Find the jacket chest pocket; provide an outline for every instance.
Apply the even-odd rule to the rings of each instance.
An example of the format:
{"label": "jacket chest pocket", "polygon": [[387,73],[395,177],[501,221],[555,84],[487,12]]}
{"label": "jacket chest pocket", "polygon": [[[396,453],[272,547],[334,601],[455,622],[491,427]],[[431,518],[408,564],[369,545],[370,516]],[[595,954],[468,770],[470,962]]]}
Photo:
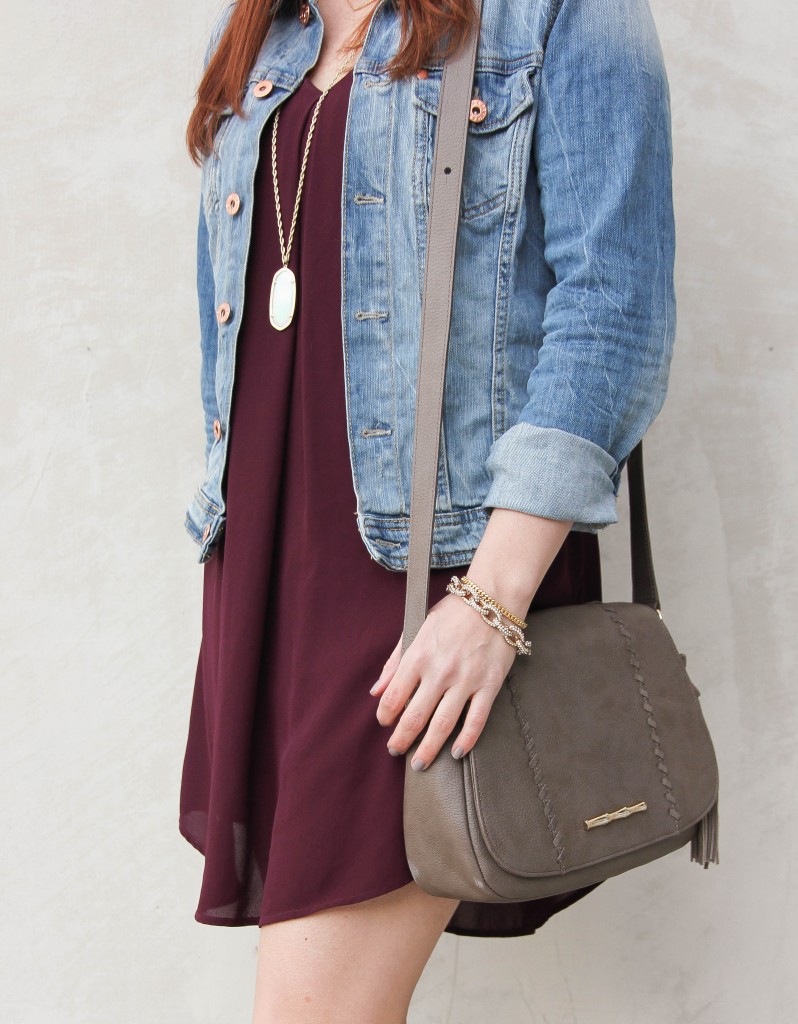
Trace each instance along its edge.
{"label": "jacket chest pocket", "polygon": [[[472,88],[472,98],[469,119],[460,214],[465,219],[474,219],[505,208],[506,202],[521,199],[525,177],[524,159],[529,150],[528,143],[533,120],[534,94],[533,86],[537,65],[532,63],[508,68],[477,65]],[[412,99],[416,110],[416,189],[428,208],[431,176],[438,117],[441,82],[441,68],[430,68],[426,78],[414,78]]]}

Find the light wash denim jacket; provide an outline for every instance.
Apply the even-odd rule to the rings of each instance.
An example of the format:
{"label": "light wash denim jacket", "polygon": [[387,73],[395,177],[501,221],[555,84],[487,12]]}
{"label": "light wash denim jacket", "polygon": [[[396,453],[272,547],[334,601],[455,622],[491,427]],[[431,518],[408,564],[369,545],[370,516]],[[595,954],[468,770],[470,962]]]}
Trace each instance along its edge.
{"label": "light wash denim jacket", "polygon": [[[484,0],[473,92],[487,105],[485,119],[469,121],[445,389],[431,566],[469,564],[494,506],[574,522],[574,529],[593,532],[617,520],[616,500],[624,461],[659,412],[666,392],[675,326],[670,96],[660,43],[646,0]],[[347,424],[357,529],[371,557],[390,570],[406,570],[414,413],[430,176],[443,62],[427,63],[428,75],[390,83],[383,68],[399,44],[399,17],[392,0],[378,0],[363,48],[354,67],[346,127],[341,205],[341,312]],[[201,391],[204,409],[206,471],[186,511],[185,526],[199,546],[198,562],[209,560],[226,517],[223,475],[227,456],[237,337],[242,317],[259,138],[268,116],[295,90],[319,56],[324,26],[315,0],[310,0],[310,20],[303,26],[293,2],[285,2],[250,71],[244,102],[245,119],[227,113],[202,168],[197,277],[201,330]],[[221,11],[204,56],[209,60],[233,5]]]}

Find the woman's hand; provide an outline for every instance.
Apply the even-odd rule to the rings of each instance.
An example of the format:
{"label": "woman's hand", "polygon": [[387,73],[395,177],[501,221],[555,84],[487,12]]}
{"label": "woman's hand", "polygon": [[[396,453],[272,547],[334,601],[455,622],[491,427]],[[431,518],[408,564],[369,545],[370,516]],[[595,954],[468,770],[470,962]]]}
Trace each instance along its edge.
{"label": "woman's hand", "polygon": [[458,758],[471,750],[483,728],[494,700],[517,653],[499,631],[484,621],[478,611],[470,607],[457,595],[448,594],[431,607],[412,643],[402,656],[400,638],[371,693],[381,696],[376,717],[381,725],[391,725],[401,711],[401,716],[388,742],[388,750],[395,755],[404,754],[422,729],[430,723],[410,765],[420,771],[430,764],[452,731],[466,703],[470,702],[463,728],[455,737],[451,753]]}
{"label": "woman's hand", "polygon": [[[370,693],[381,696],[376,715],[381,725],[391,725],[402,712],[387,745],[393,755],[404,754],[426,725],[427,730],[410,765],[420,771],[432,762],[457,722],[467,701],[471,701],[462,729],[454,739],[452,754],[459,758],[472,749],[482,731],[491,708],[517,652],[496,628],[484,621],[479,613],[456,594],[449,594],[432,606],[413,640],[402,656],[400,638]],[[524,617],[533,597],[573,523],[540,517],[512,509],[493,507],[485,530],[465,575],[490,596],[516,615]]]}

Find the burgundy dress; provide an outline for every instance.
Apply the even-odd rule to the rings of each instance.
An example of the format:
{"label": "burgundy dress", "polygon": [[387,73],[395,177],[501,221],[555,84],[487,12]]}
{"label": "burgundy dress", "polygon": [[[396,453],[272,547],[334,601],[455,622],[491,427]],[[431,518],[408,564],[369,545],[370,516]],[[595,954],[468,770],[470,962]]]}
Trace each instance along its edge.
{"label": "burgundy dress", "polygon": [[[246,301],[238,344],[226,474],[227,521],[212,558],[204,564],[202,633],[181,783],[179,829],[205,857],[196,921],[218,925],[265,924],[375,897],[412,882],[403,843],[404,757],[392,757],[385,746],[392,729],[376,721],[377,698],[369,693],[403,628],[406,576],[373,560],[358,533],[347,436],[340,310],[340,216],[344,131],[352,71],[333,86],[321,105],[313,137],[289,264],[297,275],[297,307],[292,325],[280,332],[271,327],[268,314],[270,281],[281,264],[271,169],[271,119],[264,127],[256,177],[251,244],[246,273]],[[533,607],[601,598],[597,536],[573,531],[560,550],[533,602]],[[496,936],[529,934],[547,918],[589,891],[588,887],[560,897],[513,904],[461,903],[446,930],[456,934]],[[304,144],[319,91],[307,77],[281,107],[277,158],[284,236],[288,238]],[[431,570],[429,606],[444,597],[446,583],[461,567]]]}

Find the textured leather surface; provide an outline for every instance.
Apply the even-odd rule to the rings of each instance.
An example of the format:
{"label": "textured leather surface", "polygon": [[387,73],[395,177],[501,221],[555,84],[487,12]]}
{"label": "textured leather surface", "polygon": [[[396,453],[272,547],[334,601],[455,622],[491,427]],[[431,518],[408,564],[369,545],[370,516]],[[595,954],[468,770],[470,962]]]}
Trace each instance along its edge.
{"label": "textured leather surface", "polygon": [[[458,762],[445,746],[425,772],[415,772],[409,767],[420,736],[406,754],[404,825],[407,860],[417,884],[432,894],[474,901],[498,902],[540,898],[585,886],[643,864],[689,843],[718,797],[718,772],[713,745],[699,704],[699,695],[661,618],[648,530],[641,440],[627,460],[630,505],[633,602],[607,604],[596,602],[530,612],[525,636],[532,642],[532,657],[516,657],[474,749]],[[410,532],[403,645],[406,650],[426,617],[443,388],[463,164],[477,35],[473,31],[469,41],[444,67],[439,124],[433,165],[414,442]],[[589,830],[583,821],[645,800],[648,809]]]}
{"label": "textured leather surface", "polygon": [[[534,665],[517,659],[505,682],[502,701],[495,710],[504,723],[473,749],[470,778],[474,786],[481,831],[496,861],[515,874],[559,874],[575,864],[590,864],[681,831],[687,831],[707,812],[717,796],[707,731],[693,688],[661,619],[644,605],[591,603],[535,613],[527,632],[535,649]],[[587,831],[584,820],[644,800],[649,810]],[[514,779],[516,813],[508,822],[500,814],[509,779]],[[518,773],[518,760],[527,760],[528,772]]]}
{"label": "textured leather surface", "polygon": [[[429,768],[405,781],[405,845],[416,881],[429,892],[474,900],[537,898],[591,883],[649,861],[688,843],[718,796],[718,776],[713,747],[692,682],[664,624],[654,610],[640,603],[590,603],[532,612],[525,634],[533,643],[533,657],[516,659],[492,708],[487,724],[472,751],[459,763],[444,748]],[[645,800],[648,810],[587,830],[583,821]]]}

